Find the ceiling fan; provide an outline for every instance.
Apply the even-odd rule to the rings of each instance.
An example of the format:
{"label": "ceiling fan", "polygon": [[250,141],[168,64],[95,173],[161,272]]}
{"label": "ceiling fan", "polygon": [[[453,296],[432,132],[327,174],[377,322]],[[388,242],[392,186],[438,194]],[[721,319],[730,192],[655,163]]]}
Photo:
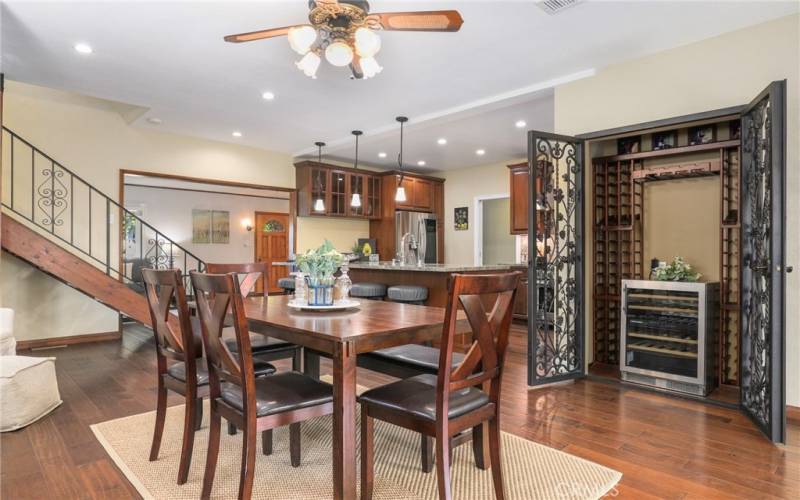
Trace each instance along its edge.
{"label": "ceiling fan", "polygon": [[381,41],[375,30],[400,31],[454,32],[459,30],[464,21],[456,10],[398,12],[369,14],[369,3],[365,0],[309,0],[309,23],[225,36],[225,41],[235,43],[247,42],[287,35],[290,47],[304,57],[295,65],[307,75],[315,79],[322,55],[333,66],[349,66],[355,79],[371,78],[383,70],[374,57],[381,47]]}

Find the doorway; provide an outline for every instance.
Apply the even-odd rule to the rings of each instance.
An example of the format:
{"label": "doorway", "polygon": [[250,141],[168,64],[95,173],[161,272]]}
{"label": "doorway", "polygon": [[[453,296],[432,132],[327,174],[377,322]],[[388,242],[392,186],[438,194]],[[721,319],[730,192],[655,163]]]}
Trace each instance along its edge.
{"label": "doorway", "polygon": [[[289,247],[290,233],[289,214],[274,212],[255,212],[255,253],[254,258],[255,262],[266,263],[268,280],[267,284],[269,293],[280,293],[283,289],[277,284],[280,279],[288,276],[290,269],[286,266],[273,264],[280,262],[286,262],[289,258],[290,251]],[[260,280],[257,287],[257,292],[263,292]]]}
{"label": "doorway", "polygon": [[517,242],[517,236],[510,234],[508,230],[510,226],[510,197],[506,194],[480,196],[475,199],[475,223],[474,227],[475,249],[475,265],[487,265],[510,264],[518,262],[519,246]]}

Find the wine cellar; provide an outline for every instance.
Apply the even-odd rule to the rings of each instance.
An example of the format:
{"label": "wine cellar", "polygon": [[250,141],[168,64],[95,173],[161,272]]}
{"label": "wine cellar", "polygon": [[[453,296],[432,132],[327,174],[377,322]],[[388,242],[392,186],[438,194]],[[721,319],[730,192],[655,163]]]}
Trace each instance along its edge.
{"label": "wine cellar", "polygon": [[[712,289],[717,296],[715,318],[709,371],[712,376],[711,385],[735,389],[739,382],[740,327],[739,321],[740,265],[741,243],[739,209],[741,181],[740,123],[738,115],[731,114],[710,120],[671,125],[669,129],[636,130],[624,135],[593,142],[591,148],[591,211],[592,243],[591,262],[592,304],[591,331],[593,335],[593,373],[605,375],[612,373],[616,376],[624,356],[621,350],[623,326],[621,314],[623,280],[649,280],[652,265],[646,258],[653,250],[645,246],[646,215],[646,194],[648,186],[666,181],[717,178],[719,185],[719,214],[697,213],[698,217],[718,219],[719,237],[709,235],[718,246],[708,252],[718,252],[718,286]],[[673,255],[658,255],[665,261]],[[729,397],[734,398],[735,390],[728,390]]]}

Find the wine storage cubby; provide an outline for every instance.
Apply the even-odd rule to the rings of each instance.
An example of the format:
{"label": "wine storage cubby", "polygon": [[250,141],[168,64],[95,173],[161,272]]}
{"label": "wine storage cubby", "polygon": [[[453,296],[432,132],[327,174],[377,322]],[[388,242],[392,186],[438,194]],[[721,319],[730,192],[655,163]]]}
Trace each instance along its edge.
{"label": "wine storage cubby", "polygon": [[738,146],[721,150],[720,193],[720,214],[720,332],[718,350],[719,380],[721,384],[738,385],[740,319],[740,259],[741,237],[739,216],[740,212],[741,175],[740,168],[740,150]]}
{"label": "wine storage cubby", "polygon": [[622,280],[620,371],[623,380],[658,388],[705,397],[716,386],[717,332],[719,321],[719,283],[666,282],[642,280]]}

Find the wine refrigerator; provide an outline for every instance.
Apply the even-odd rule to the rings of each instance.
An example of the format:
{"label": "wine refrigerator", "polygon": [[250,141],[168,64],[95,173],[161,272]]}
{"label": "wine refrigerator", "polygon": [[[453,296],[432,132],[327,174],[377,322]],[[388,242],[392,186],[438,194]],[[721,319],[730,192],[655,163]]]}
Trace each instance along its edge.
{"label": "wine refrigerator", "polygon": [[670,282],[641,280],[622,280],[621,323],[621,353],[620,366],[621,378],[626,381],[666,390],[701,396],[706,396],[715,386],[715,349],[718,325],[718,311],[719,283]]}

